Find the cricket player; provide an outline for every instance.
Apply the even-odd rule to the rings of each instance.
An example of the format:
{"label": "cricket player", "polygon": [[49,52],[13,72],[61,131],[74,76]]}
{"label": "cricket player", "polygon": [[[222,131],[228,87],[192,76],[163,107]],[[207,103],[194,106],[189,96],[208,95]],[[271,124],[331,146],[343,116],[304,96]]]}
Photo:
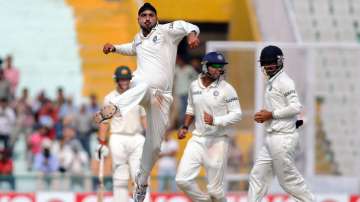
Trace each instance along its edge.
{"label": "cricket player", "polygon": [[[97,150],[108,150],[105,140],[109,127],[111,133],[109,143],[113,164],[113,197],[115,202],[129,202],[128,180],[130,175],[133,181],[135,180],[135,176],[140,164],[140,156],[141,158],[145,138],[142,134],[146,126],[146,114],[144,108],[139,105],[136,105],[128,112],[122,116],[115,114],[110,122],[108,121],[103,121],[100,125],[99,130],[100,148]],[[127,66],[121,66],[116,69],[113,77],[116,83],[116,89],[107,94],[104,100],[104,105],[109,104],[110,100],[114,97],[121,95],[129,89],[132,76],[131,71]],[[101,154],[97,153],[98,158],[106,156],[100,156]]]}
{"label": "cricket player", "polygon": [[[217,52],[211,52],[204,56],[202,63],[203,65],[203,73],[199,75],[198,79],[192,82],[189,89],[188,104],[183,126],[179,130],[178,136],[179,140],[184,138],[191,124],[195,121],[195,128],[190,139],[187,144],[183,155],[179,165],[176,177],[176,182],[179,188],[194,202],[222,202],[226,201],[224,187],[224,174],[227,163],[227,157],[229,141],[229,126],[238,122],[241,118],[242,113],[238,97],[234,88],[221,77],[224,72],[224,67],[227,63],[223,55]],[[208,183],[207,187],[208,193],[202,192],[198,187],[195,180],[199,173],[201,165],[205,168],[207,175]]]}
{"label": "cricket player", "polygon": [[173,100],[171,93],[173,86],[173,82],[177,49],[179,43],[183,37],[187,36],[187,41],[190,48],[195,48],[200,44],[198,37],[200,32],[198,27],[184,21],[176,21],[166,24],[159,24],[156,10],[150,3],[146,3],[138,10],[138,20],[141,30],[135,37],[131,43],[123,44],[119,45],[105,44],[103,50],[105,54],[112,52],[124,55],[137,56],[137,68],[131,81],[130,89],[120,95],[109,100],[111,104],[102,108],[95,116],[95,120],[98,122],[111,117],[115,112],[124,115],[134,106],[141,104],[145,108],[147,115],[147,121],[146,136],[139,171],[136,176],[136,189],[134,193],[134,202],[142,202],[144,199],[149,175],[159,155],[161,143],[169,122],[169,112],[170,106]]}
{"label": "cricket player", "polygon": [[295,150],[298,143],[299,135],[296,129],[296,117],[300,112],[302,107],[297,94],[293,80],[283,71],[283,54],[281,49],[275,46],[267,46],[261,52],[260,63],[268,79],[265,92],[265,108],[256,113],[254,119],[258,123],[264,123],[267,134],[264,145],[258,155],[250,175],[250,186],[248,194],[248,202],[260,202],[267,192],[273,176],[276,175],[280,184],[285,191],[294,197],[295,201],[304,202],[311,202],[315,199],[306,186],[303,178],[295,166],[294,157],[295,159]]}

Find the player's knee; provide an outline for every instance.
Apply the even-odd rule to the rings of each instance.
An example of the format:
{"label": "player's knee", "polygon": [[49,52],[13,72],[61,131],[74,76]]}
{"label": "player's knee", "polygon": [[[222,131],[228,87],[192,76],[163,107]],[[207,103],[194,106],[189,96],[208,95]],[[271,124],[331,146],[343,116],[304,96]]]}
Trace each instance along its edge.
{"label": "player's knee", "polygon": [[259,173],[257,170],[258,169],[253,168],[250,173],[249,178],[249,182],[252,182],[257,181],[257,177]]}
{"label": "player's knee", "polygon": [[152,149],[152,153],[158,155],[159,155],[161,150],[160,145],[153,145]]}
{"label": "player's knee", "polygon": [[190,187],[190,183],[186,180],[176,178],[175,181],[176,181],[176,185],[177,185],[179,189],[183,190],[183,191],[188,189]]}
{"label": "player's knee", "polygon": [[223,199],[225,196],[225,192],[223,187],[221,186],[217,187],[208,187],[208,192],[210,196],[214,198],[220,200],[218,199]]}

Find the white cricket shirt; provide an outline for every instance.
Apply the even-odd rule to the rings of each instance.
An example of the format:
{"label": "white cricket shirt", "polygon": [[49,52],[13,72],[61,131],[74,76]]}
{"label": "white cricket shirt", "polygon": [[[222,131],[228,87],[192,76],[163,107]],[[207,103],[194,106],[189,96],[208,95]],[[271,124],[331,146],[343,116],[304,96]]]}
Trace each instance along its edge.
{"label": "white cricket shirt", "polygon": [[134,79],[138,81],[143,81],[148,83],[150,87],[160,89],[166,91],[171,91],[173,86],[173,81],[175,70],[175,63],[178,45],[183,37],[194,31],[198,34],[200,33],[199,29],[197,26],[184,21],[176,21],[166,24],[157,24],[145,38],[141,31],[136,35],[132,43],[119,45],[115,45],[116,52],[125,55],[137,55],[137,68],[134,74]]}
{"label": "white cricket shirt", "polygon": [[[203,85],[201,80],[202,74],[200,74],[197,80],[193,81],[190,86],[188,100],[188,104],[186,114],[195,115],[195,128],[192,135],[203,136],[221,136],[229,134],[229,127],[227,126],[234,124],[240,120],[242,113],[239,101],[239,99],[235,90],[229,83],[222,79],[216,81],[211,84],[207,87]],[[213,125],[205,124],[204,119],[204,111],[213,116],[214,121]]]}
{"label": "white cricket shirt", "polygon": [[295,125],[297,118],[296,120],[297,113],[298,115],[303,107],[299,101],[297,93],[295,89],[295,85],[292,79],[282,70],[281,70],[267,82],[265,93],[265,109],[273,112],[273,119],[265,123],[266,131],[269,133],[294,133],[296,129]]}
{"label": "white cricket shirt", "polygon": [[[110,126],[110,130],[111,134],[132,135],[138,134],[143,132],[143,127],[141,123],[140,118],[146,116],[146,115],[145,111],[143,107],[139,105],[137,105],[131,109],[128,113],[121,115],[118,113],[114,115],[111,121]],[[120,94],[117,90],[113,90],[113,91],[106,95],[104,99],[104,105],[106,105],[110,104],[110,100],[111,100],[120,95]]]}

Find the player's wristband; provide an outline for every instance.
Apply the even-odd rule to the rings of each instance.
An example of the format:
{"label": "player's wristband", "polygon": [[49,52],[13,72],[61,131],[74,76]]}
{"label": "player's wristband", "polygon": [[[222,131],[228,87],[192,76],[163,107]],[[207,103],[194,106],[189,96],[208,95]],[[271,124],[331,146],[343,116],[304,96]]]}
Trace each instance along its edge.
{"label": "player's wristband", "polygon": [[99,143],[99,144],[104,145],[106,145],[106,140],[100,139],[102,138],[97,138]]}
{"label": "player's wristband", "polygon": [[188,130],[189,128],[190,127],[183,125],[185,126],[180,127],[183,129],[184,129]]}

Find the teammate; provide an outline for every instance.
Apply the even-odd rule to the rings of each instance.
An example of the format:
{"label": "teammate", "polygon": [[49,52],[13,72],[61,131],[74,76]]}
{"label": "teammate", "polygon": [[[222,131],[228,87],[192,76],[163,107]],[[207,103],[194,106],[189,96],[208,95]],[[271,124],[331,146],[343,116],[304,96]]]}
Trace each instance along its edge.
{"label": "teammate", "polygon": [[[192,201],[201,202],[221,202],[226,201],[224,189],[224,174],[227,163],[227,157],[229,141],[229,125],[234,124],[240,120],[242,114],[238,97],[234,88],[221,77],[224,72],[224,67],[227,63],[223,55],[217,52],[209,52],[203,59],[203,73],[199,75],[199,78],[190,84],[188,103],[184,123],[178,134],[179,139],[185,138],[187,131],[195,119],[195,129],[191,138],[188,142],[178,168],[176,179],[177,186],[188,195]],[[195,180],[200,170],[200,166],[204,166],[208,177],[207,193],[202,192],[198,187]]]}
{"label": "teammate", "polygon": [[[146,127],[146,114],[144,108],[139,105],[136,105],[128,112],[122,116],[115,114],[110,122],[104,121],[100,124],[99,131],[100,146],[103,151],[108,150],[105,140],[109,125],[111,134],[109,142],[110,149],[113,162],[113,193],[114,201],[119,202],[123,201],[128,202],[128,185],[129,175],[133,181],[135,178],[136,172],[139,168],[140,160],[145,139],[142,133]],[[132,77],[130,69],[126,66],[121,66],[116,69],[113,77],[116,83],[116,89],[107,94],[104,100],[104,105],[108,104],[113,97],[116,97],[122,94],[128,90],[130,86],[130,81]],[[105,157],[98,154],[98,158]]]}
{"label": "teammate", "polygon": [[265,139],[265,143],[258,156],[252,169],[250,176],[250,186],[248,194],[248,202],[260,202],[267,192],[274,174],[276,175],[283,189],[298,201],[305,202],[311,202],[315,200],[306,186],[303,178],[295,166],[294,160],[295,150],[298,143],[299,135],[296,130],[296,116],[300,113],[302,106],[299,101],[294,82],[283,70],[283,54],[281,49],[275,46],[267,46],[261,51],[260,62],[264,72],[268,78],[265,94],[265,108],[256,113],[254,119],[258,123],[264,123],[267,135]]}
{"label": "teammate", "polygon": [[106,55],[111,52],[126,55],[137,55],[137,69],[134,73],[134,77],[131,82],[131,86],[129,90],[122,94],[109,100],[111,104],[102,108],[100,112],[96,113],[95,120],[99,122],[112,116],[116,112],[122,115],[126,114],[132,107],[140,103],[145,109],[147,113],[147,122],[146,137],[139,171],[136,176],[136,189],[134,193],[134,201],[137,202],[144,200],[149,175],[159,155],[161,143],[169,122],[169,110],[173,99],[171,95],[171,91],[173,87],[173,80],[175,68],[175,63],[177,47],[182,38],[187,36],[187,41],[190,48],[195,48],[200,44],[198,39],[199,29],[197,26],[183,21],[176,21],[166,24],[158,24],[158,21],[156,9],[149,3],[145,3],[138,11],[138,20],[141,30],[135,37],[131,43],[119,45],[105,44],[103,50]]}

